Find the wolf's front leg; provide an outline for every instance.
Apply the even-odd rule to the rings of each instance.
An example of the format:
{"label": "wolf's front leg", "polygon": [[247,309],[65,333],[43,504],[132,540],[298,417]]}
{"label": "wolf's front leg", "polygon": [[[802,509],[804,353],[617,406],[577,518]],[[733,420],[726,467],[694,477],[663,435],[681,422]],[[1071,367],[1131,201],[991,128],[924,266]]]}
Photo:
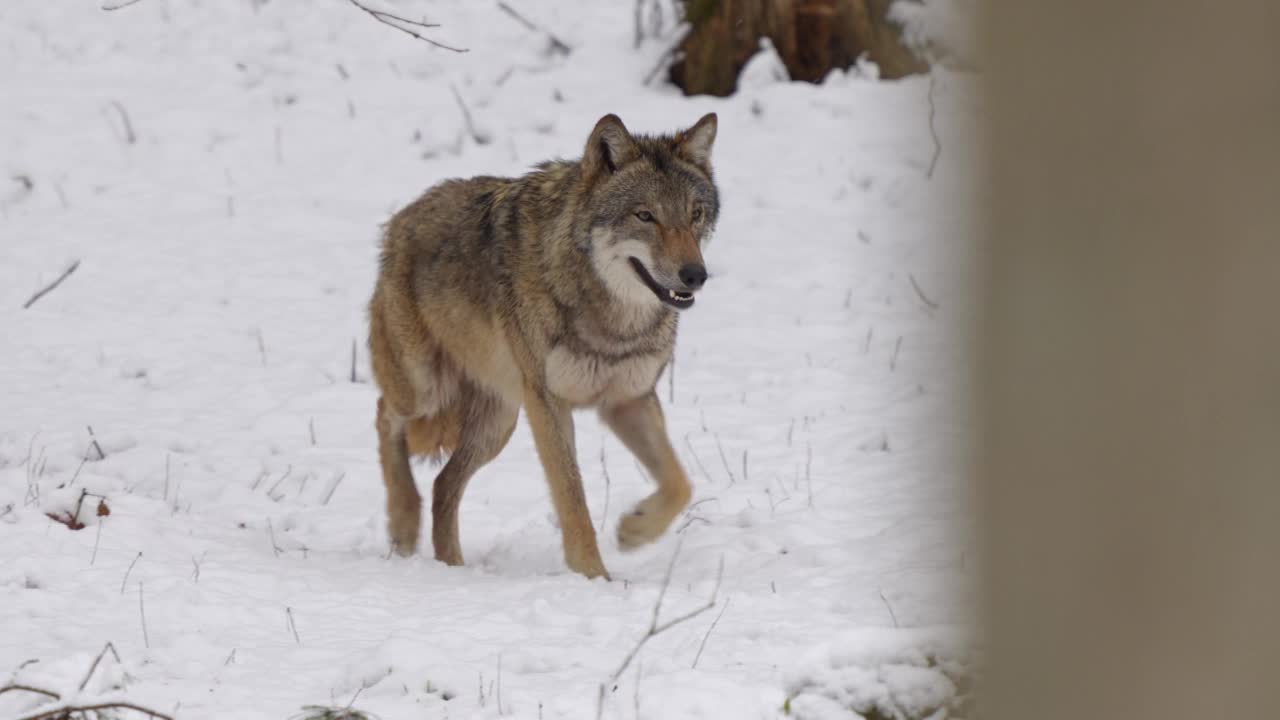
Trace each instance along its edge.
{"label": "wolf's front leg", "polygon": [[654,392],[650,391],[647,395],[621,403],[604,406],[599,410],[602,419],[625,445],[640,461],[659,486],[657,491],[642,501],[629,513],[622,518],[618,530],[618,541],[625,551],[652,541],[665,532],[673,520],[688,504],[691,494],[690,483],[669,441],[660,404]]}
{"label": "wolf's front leg", "polygon": [[527,386],[525,393],[525,410],[534,438],[537,451],[545,472],[561,527],[566,562],[571,569],[590,578],[601,577],[609,578],[600,556],[595,531],[591,522],[582,482],[574,451],[574,429],[570,405],[552,396],[546,387]]}

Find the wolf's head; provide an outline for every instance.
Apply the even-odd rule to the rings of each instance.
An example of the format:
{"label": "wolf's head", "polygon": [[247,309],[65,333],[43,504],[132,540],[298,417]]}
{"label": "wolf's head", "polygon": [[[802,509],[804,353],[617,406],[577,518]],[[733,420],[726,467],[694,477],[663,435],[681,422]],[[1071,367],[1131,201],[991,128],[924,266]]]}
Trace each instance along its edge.
{"label": "wolf's head", "polygon": [[667,136],[633,136],[616,115],[607,115],[597,123],[587,143],[582,161],[583,179],[587,187],[585,201],[590,220],[587,242],[594,266],[609,291],[622,302],[637,305],[662,303],[680,310],[693,306],[695,294],[704,284],[708,276],[700,248],[715,226],[719,209],[718,192],[712,178],[710,156],[718,125],[715,113],[705,115],[692,128]]}

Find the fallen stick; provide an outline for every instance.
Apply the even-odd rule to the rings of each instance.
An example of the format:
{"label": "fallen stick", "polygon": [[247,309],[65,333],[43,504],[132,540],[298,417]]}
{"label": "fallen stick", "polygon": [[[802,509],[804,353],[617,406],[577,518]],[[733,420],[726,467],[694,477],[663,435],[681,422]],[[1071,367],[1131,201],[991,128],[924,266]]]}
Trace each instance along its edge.
{"label": "fallen stick", "polygon": [[50,284],[37,292],[23,304],[23,309],[27,309],[44,296],[56,288],[79,267],[81,261],[75,260],[71,264],[63,273]]}

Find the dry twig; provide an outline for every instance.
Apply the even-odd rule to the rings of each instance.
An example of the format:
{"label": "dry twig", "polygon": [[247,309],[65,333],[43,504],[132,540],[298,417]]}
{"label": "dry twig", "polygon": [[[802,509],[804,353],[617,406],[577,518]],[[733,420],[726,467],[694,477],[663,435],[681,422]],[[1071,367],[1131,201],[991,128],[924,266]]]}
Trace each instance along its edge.
{"label": "dry twig", "polygon": [[143,553],[140,550],[130,564],[127,569],[122,582],[120,593],[123,595],[126,587],[128,578],[137,561],[141,558]]}
{"label": "dry twig", "polygon": [[900,627],[898,619],[894,610],[884,593],[882,589],[878,589],[879,596],[886,607],[891,617],[895,629]]}
{"label": "dry twig", "polygon": [[138,588],[139,610],[142,633],[144,638],[144,647],[149,649],[149,635],[145,615],[145,610],[143,596],[143,587],[144,583],[140,580]]}
{"label": "dry twig", "polygon": [[27,309],[44,296],[56,288],[79,267],[80,261],[77,259],[57,278],[51,283],[42,289],[38,291],[24,303],[23,309]]}
{"label": "dry twig", "polygon": [[451,84],[450,88],[461,111],[468,133],[476,144],[481,145],[487,145],[492,139],[486,134],[481,132],[475,127],[472,116],[467,106],[455,85]]}
{"label": "dry twig", "polygon": [[549,39],[548,53],[568,56],[571,52],[571,48],[552,33],[537,25],[520,14],[505,2],[499,0],[498,5],[499,9],[514,19],[530,31],[544,35]]}
{"label": "dry twig", "polygon": [[0,689],[0,694],[15,691],[28,692],[28,693],[44,695],[58,701],[61,696],[57,693],[47,690],[31,686],[19,684],[10,684]]}
{"label": "dry twig", "polygon": [[936,106],[934,94],[937,74],[936,69],[931,69],[927,96],[929,107],[929,129],[934,145],[934,151],[927,172],[927,178],[932,179],[942,150],[942,146],[935,126]]}
{"label": "dry twig", "polygon": [[92,677],[101,661],[109,650],[118,665],[124,665],[112,642],[107,642],[91,664],[86,674],[77,688],[77,692],[83,692],[89,681]]}
{"label": "dry twig", "polygon": [[132,145],[137,143],[137,137],[129,116],[123,104],[113,99],[110,103],[120,116],[124,133],[124,137],[126,144]]}
{"label": "dry twig", "polygon": [[711,624],[704,636],[691,666],[692,669],[696,669],[697,664],[706,646],[710,636],[719,622],[721,618],[727,610],[732,598],[728,598],[721,610]]}
{"label": "dry twig", "polygon": [[724,468],[725,469],[730,481],[729,485],[730,487],[734,484],[736,480],[727,460],[723,447],[717,433],[714,436],[719,454]]}
{"label": "dry twig", "polygon": [[723,555],[719,561],[715,584],[711,595],[707,603],[689,612],[659,624],[659,619],[663,600],[669,587],[673,572],[681,547],[679,540],[669,563],[655,603],[650,624],[647,630],[606,682],[599,684],[597,702],[597,720],[602,719],[607,686],[613,686],[636,657],[648,640],[713,608],[716,604],[723,574],[724,564]]}
{"label": "dry twig", "polygon": [[357,373],[356,369],[357,361],[357,341],[353,337],[351,352],[350,383],[357,383]]}
{"label": "dry twig", "polygon": [[703,474],[708,483],[714,483],[712,479],[696,452],[692,445],[688,435],[685,435],[685,442],[696,464]]}
{"label": "dry twig", "polygon": [[603,509],[601,514],[600,531],[603,531],[607,519],[611,486],[611,479],[607,469],[605,449],[602,442],[600,457],[602,472],[605,483],[605,496]]}
{"label": "dry twig", "polygon": [[130,710],[147,715],[150,720],[175,720],[172,716],[143,706],[123,701],[114,701],[87,705],[67,706],[41,712],[23,717],[18,720],[66,720],[74,717],[76,713],[82,717],[87,717],[87,713],[97,713],[104,710]]}
{"label": "dry twig", "polygon": [[297,630],[291,607],[286,606],[286,614],[289,628],[295,638],[295,642],[300,645],[300,637]]}
{"label": "dry twig", "polygon": [[92,427],[87,425],[86,427],[91,440],[91,444],[98,454],[98,461],[105,459],[105,453],[98,441]]}
{"label": "dry twig", "polygon": [[935,310],[939,308],[940,304],[930,299],[924,292],[918,283],[913,274],[908,275],[910,283],[918,296],[930,310]]}

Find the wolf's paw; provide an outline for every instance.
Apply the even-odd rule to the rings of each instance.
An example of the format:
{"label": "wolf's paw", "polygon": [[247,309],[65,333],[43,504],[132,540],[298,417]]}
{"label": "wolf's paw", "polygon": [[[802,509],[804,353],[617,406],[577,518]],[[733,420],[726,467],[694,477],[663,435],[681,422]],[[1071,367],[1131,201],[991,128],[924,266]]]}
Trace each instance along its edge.
{"label": "wolf's paw", "polygon": [[625,551],[633,550],[658,538],[668,528],[672,517],[671,513],[665,511],[660,497],[656,494],[642,501],[630,512],[621,518],[617,532],[619,547]]}
{"label": "wolf's paw", "polygon": [[590,579],[602,577],[607,581],[612,580],[605,567],[597,549],[580,549],[576,552],[572,551],[566,551],[566,564],[574,571]]}
{"label": "wolf's paw", "polygon": [[587,563],[579,567],[571,567],[571,569],[589,579],[602,578],[607,581],[611,581],[611,577],[600,560],[595,562]]}
{"label": "wolf's paw", "polygon": [[414,555],[416,551],[416,539],[412,540],[403,538],[399,539],[392,535],[391,540],[391,548],[396,554],[402,557],[408,557]]}
{"label": "wolf's paw", "polygon": [[388,533],[391,546],[394,552],[404,558],[415,554],[417,548],[419,531],[417,518],[406,515],[392,516],[388,528]]}
{"label": "wolf's paw", "polygon": [[387,529],[390,543],[394,552],[405,557],[413,555],[416,551],[420,532],[420,504],[415,493],[412,501],[388,503]]}
{"label": "wolf's paw", "polygon": [[460,547],[457,542],[445,542],[435,541],[434,554],[436,560],[450,566],[463,566],[464,562]]}

